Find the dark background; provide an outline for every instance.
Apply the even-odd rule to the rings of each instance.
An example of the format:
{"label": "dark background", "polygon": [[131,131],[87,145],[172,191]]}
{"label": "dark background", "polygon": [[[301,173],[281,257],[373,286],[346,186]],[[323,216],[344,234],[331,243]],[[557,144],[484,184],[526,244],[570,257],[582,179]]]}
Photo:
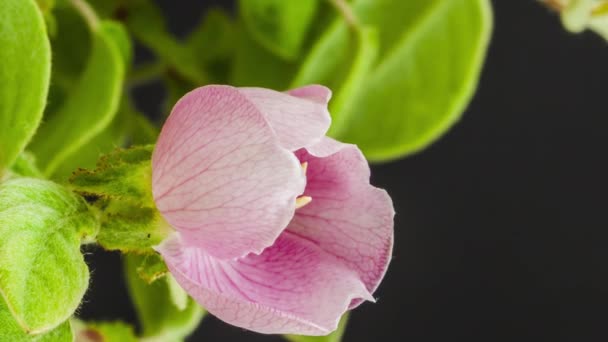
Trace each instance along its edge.
{"label": "dark background", "polygon": [[[606,131],[608,127],[608,43],[592,33],[573,35],[563,30],[557,17],[534,0],[495,0],[495,28],[489,53],[476,96],[461,120],[449,133],[423,152],[400,161],[373,167],[373,183],[388,190],[396,204],[395,245],[394,258],[386,278],[376,294],[378,304],[364,304],[353,313],[344,341],[442,341],[458,339],[474,341],[606,341],[608,337],[608,258]],[[96,251],[89,259],[93,273],[92,284],[80,313],[84,318],[136,320],[123,284],[115,279],[115,273],[120,261],[120,255]],[[196,24],[203,9],[213,3],[226,5],[226,1],[165,1],[159,1],[167,14],[171,27],[178,34],[183,34]],[[253,334],[208,317],[190,341],[281,341],[280,338]],[[153,98],[159,90],[153,87],[138,96]]]}

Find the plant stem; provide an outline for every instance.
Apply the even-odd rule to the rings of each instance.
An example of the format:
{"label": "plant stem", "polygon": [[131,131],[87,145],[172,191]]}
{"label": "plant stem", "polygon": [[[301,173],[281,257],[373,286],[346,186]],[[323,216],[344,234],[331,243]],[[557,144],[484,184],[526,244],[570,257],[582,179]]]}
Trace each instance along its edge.
{"label": "plant stem", "polygon": [[160,78],[162,74],[166,71],[166,66],[163,62],[157,61],[153,62],[139,66],[134,67],[127,77],[128,85],[130,87],[135,87],[155,80]]}
{"label": "plant stem", "polygon": [[82,0],[70,0],[72,5],[82,16],[85,20],[92,31],[96,31],[99,25],[99,19],[96,13],[86,1]]}
{"label": "plant stem", "polygon": [[351,6],[344,0],[329,0],[329,1],[341,15],[345,19],[346,23],[350,26],[350,28],[356,31],[360,29],[359,21],[352,10]]}

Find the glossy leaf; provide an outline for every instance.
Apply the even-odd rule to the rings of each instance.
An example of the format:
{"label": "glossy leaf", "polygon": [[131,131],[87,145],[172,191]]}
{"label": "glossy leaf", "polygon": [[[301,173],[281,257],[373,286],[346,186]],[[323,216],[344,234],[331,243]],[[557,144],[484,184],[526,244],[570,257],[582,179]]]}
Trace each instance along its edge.
{"label": "glossy leaf", "polygon": [[46,333],[35,335],[28,335],[17,323],[2,298],[0,298],[0,341],[21,342],[73,342],[73,336],[69,321],[67,321],[61,324],[56,328]]}
{"label": "glossy leaf", "polygon": [[124,43],[128,38],[117,39],[117,36],[125,34],[117,23],[107,21],[102,23],[94,34],[92,50],[86,67],[76,86],[71,92],[57,113],[53,115],[42,125],[31,146],[32,151],[36,154],[41,167],[46,175],[53,175],[61,163],[67,159],[104,130],[112,121],[118,110],[125,70],[125,54]]}
{"label": "glossy leaf", "polygon": [[0,187],[0,291],[16,321],[23,330],[33,334],[47,332],[58,326],[75,312],[88,286],[89,273],[80,249],[81,240],[94,236],[97,231],[97,222],[82,199],[63,187],[49,181],[27,178],[20,178],[5,182]]}
{"label": "glossy leaf", "polygon": [[240,12],[245,26],[257,41],[272,52],[286,59],[293,60],[298,56],[310,26],[314,18],[318,5],[318,0],[301,0],[295,1],[273,0],[241,0],[239,3]]}
{"label": "glossy leaf", "polygon": [[[457,0],[451,1],[429,0],[402,1],[398,0],[354,0],[352,5],[355,14],[363,27],[376,29],[378,41],[377,57],[369,68],[357,68],[357,59],[364,65],[369,61],[363,47],[352,49],[352,43],[354,34],[341,19],[321,38],[305,61],[292,86],[308,83],[325,83],[334,89],[337,98],[349,99],[331,111],[336,123],[330,134],[341,140],[358,144],[369,159],[377,161],[391,159],[418,151],[432,142],[448,129],[460,116],[474,93],[488,44],[492,23],[490,5],[487,0]],[[360,77],[362,69],[367,77]]]}
{"label": "glossy leaf", "polygon": [[47,96],[50,78],[51,62],[51,52],[43,17],[39,8],[34,0],[1,0],[0,5],[0,80],[1,87],[0,92],[0,175],[3,169],[10,166],[29,141],[35,132],[41,119]]}
{"label": "glossy leaf", "polygon": [[188,297],[185,308],[181,309],[174,303],[170,288],[166,279],[171,279],[168,277],[162,278],[150,284],[148,284],[138,276],[138,269],[142,263],[144,257],[136,255],[130,254],[126,258],[125,269],[128,288],[141,324],[144,337],[152,337],[159,341],[177,341],[182,340],[194,331],[203,317],[205,312],[198,304]]}

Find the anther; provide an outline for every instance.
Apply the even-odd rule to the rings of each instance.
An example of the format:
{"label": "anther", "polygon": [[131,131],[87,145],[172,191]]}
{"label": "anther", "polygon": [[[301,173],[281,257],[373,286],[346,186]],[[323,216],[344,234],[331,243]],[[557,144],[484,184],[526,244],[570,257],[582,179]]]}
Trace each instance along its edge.
{"label": "anther", "polygon": [[301,196],[296,198],[296,209],[302,208],[303,207],[310,203],[312,201],[312,197],[308,196]]}

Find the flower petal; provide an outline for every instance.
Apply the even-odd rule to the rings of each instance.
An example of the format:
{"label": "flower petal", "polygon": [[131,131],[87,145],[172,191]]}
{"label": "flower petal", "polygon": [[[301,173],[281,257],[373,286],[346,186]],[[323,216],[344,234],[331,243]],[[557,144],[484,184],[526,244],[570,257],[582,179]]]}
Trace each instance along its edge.
{"label": "flower petal", "polygon": [[332,97],[332,93],[330,89],[324,86],[320,85],[308,85],[301,87],[286,91],[286,93],[297,97],[311,100],[317,102],[326,106],[331,98]]}
{"label": "flower petal", "polygon": [[325,335],[336,329],[339,319],[354,299],[374,300],[367,291],[355,272],[347,268],[336,258],[324,252],[315,245],[285,231],[276,241],[274,245],[268,248],[260,255],[251,255],[235,260],[218,260],[207,254],[203,249],[184,246],[177,234],[164,241],[158,248],[172,274],[181,286],[198,302],[214,315],[231,324],[261,333],[284,334]]}
{"label": "flower petal", "polygon": [[[296,215],[288,227],[288,231],[308,239],[327,252],[342,260],[349,268],[356,270],[369,292],[373,293],[384,276],[391,257],[393,241],[393,224],[394,211],[391,199],[385,191],[371,186],[369,182],[370,173],[368,164],[356,145],[343,144],[326,137],[323,142],[311,149],[315,154],[328,156],[322,158],[316,157],[304,149],[296,153],[302,162],[308,162],[307,177],[307,186],[304,194],[313,198],[310,203],[296,211]],[[355,301],[352,306],[358,305],[361,301]]]}
{"label": "flower petal", "polygon": [[292,218],[295,208],[295,198],[303,192],[305,181],[299,162],[293,153],[281,147],[265,118],[253,104],[235,88],[224,86],[206,86],[188,93],[177,103],[162,130],[152,158],[153,170],[153,192],[156,205],[165,219],[183,235],[187,244],[202,247],[210,254],[218,258],[236,258],[252,252],[257,253],[270,246]]}
{"label": "flower petal", "polygon": [[240,92],[250,99],[265,116],[283,146],[287,149],[294,151],[303,147],[309,146],[319,141],[326,133],[330,125],[331,119],[327,107],[327,102],[331,96],[331,90],[322,86],[315,85],[292,90],[286,93],[260,88],[238,88]]}

